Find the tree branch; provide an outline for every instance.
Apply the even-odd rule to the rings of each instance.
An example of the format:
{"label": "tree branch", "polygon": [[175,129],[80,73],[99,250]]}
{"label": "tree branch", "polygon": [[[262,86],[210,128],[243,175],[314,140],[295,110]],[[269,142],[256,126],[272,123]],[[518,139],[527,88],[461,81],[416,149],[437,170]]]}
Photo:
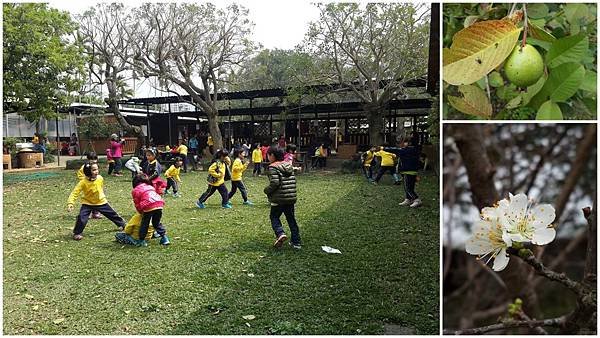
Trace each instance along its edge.
{"label": "tree branch", "polygon": [[477,335],[482,334],[493,331],[506,329],[511,328],[526,327],[533,328],[541,326],[559,327],[563,326],[566,320],[567,316],[562,316],[556,318],[540,320],[531,320],[517,321],[511,320],[500,323],[482,327],[476,328],[467,329],[452,331],[454,330],[443,330],[443,335]]}

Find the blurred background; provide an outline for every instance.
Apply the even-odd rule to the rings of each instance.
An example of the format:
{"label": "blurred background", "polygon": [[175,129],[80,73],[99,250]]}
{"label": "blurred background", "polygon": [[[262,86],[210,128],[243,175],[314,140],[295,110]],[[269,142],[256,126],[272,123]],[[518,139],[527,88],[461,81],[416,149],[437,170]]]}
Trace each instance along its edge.
{"label": "blurred background", "polygon": [[[549,244],[534,251],[543,263],[555,271],[564,272],[572,279],[582,280],[587,243],[586,221],[581,209],[593,205],[596,194],[596,141],[596,124],[445,124],[443,136],[443,220],[444,224],[443,235],[443,329],[462,329],[498,323],[499,317],[506,316],[508,307],[517,297],[523,299],[523,312],[531,318],[543,319],[562,315],[574,309],[576,300],[572,293],[561,285],[533,275],[531,268],[513,257],[505,270],[497,273],[465,251],[465,242],[474,223],[478,218],[481,207],[491,205],[499,199],[508,197],[508,193],[525,193],[537,203],[548,203],[554,206],[557,217],[554,222],[558,237]],[[492,332],[497,334],[508,333],[540,333],[526,328]]]}

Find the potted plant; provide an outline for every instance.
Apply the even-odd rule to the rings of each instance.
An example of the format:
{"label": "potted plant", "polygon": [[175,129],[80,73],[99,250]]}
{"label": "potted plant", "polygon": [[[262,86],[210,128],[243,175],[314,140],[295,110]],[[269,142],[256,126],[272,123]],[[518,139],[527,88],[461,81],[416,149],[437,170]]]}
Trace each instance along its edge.
{"label": "potted plant", "polygon": [[16,144],[22,142],[23,142],[23,140],[19,138],[11,137],[6,137],[4,138],[3,139],[3,163],[9,164],[8,165],[8,169],[12,169],[13,157],[15,160],[15,164],[16,162],[16,149],[17,151]]}

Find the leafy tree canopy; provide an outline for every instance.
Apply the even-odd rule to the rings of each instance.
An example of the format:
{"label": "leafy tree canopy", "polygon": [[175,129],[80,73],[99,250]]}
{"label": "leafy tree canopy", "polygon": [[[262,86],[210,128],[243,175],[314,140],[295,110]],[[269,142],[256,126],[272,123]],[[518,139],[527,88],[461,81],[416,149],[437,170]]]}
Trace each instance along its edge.
{"label": "leafy tree canopy", "polygon": [[68,37],[76,30],[76,25],[71,19],[68,13],[48,8],[47,4],[37,3],[20,3],[18,4],[3,4],[4,25],[3,44],[4,96],[3,103],[5,111],[12,112],[18,112],[31,122],[36,122],[42,117],[50,118],[55,115],[56,105],[66,105],[69,101],[69,94],[80,89],[84,63],[80,47]]}

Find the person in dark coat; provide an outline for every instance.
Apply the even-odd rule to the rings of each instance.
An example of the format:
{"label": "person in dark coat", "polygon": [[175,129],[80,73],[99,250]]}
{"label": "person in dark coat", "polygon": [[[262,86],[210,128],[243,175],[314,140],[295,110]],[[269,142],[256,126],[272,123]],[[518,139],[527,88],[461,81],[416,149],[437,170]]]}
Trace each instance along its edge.
{"label": "person in dark coat", "polygon": [[415,187],[419,166],[419,158],[421,151],[421,149],[416,138],[411,138],[410,142],[404,141],[401,145],[401,147],[384,147],[384,151],[392,153],[399,157],[400,161],[400,167],[398,171],[403,177],[406,199],[398,204],[402,206],[409,206],[413,208],[421,206],[422,202],[415,191]]}
{"label": "person in dark coat", "polygon": [[284,149],[277,146],[271,146],[267,152],[267,156],[270,163],[268,167],[267,173],[269,180],[269,185],[263,189],[271,205],[270,216],[271,224],[275,234],[276,239],[274,243],[274,247],[281,247],[288,238],[283,228],[280,218],[284,213],[291,232],[291,244],[293,248],[300,249],[301,245],[299,228],[295,218],[295,204],[297,200],[296,187],[296,181],[292,164],[284,161]]}

